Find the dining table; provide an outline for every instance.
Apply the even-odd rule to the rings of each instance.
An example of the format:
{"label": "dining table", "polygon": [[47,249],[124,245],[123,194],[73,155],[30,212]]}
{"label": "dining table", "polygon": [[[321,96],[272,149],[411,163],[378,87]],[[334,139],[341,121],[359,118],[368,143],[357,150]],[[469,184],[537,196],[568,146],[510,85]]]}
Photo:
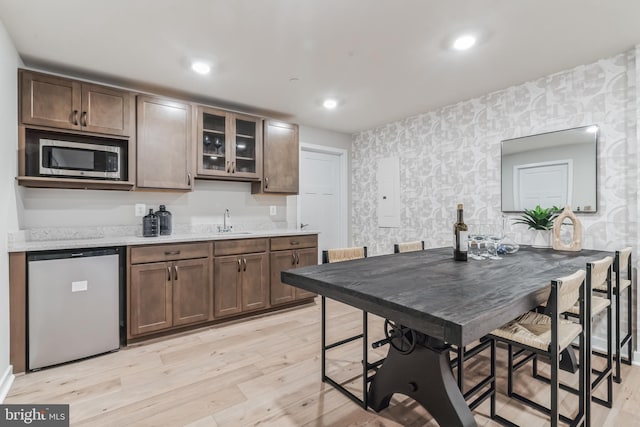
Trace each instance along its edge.
{"label": "dining table", "polygon": [[283,282],[384,318],[412,333],[415,349],[409,353],[403,352],[390,345],[387,356],[371,378],[367,394],[368,407],[379,412],[387,407],[393,394],[401,393],[415,399],[443,426],[477,426],[476,421],[453,375],[449,353],[451,346],[466,346],[481,339],[494,330],[545,302],[549,293],[551,280],[565,276],[585,267],[587,263],[613,254],[605,251],[587,250],[571,252],[521,246],[517,253],[503,256],[499,259],[455,261],[452,248],[437,248],[405,253],[375,256],[350,261],[312,266],[284,271],[280,275]]}

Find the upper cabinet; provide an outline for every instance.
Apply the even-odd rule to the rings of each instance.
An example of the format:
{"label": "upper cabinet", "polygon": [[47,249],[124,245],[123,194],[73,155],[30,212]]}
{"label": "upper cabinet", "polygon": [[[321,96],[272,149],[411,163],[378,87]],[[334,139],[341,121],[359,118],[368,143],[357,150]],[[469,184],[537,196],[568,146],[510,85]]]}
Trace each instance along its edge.
{"label": "upper cabinet", "polygon": [[110,135],[130,136],[132,120],[131,115],[133,95],[129,92],[112,88],[24,70],[20,70],[21,88],[21,120],[22,124],[51,127],[61,129],[78,130]]}
{"label": "upper cabinet", "polygon": [[262,135],[261,118],[248,116],[205,107],[199,107],[197,115],[198,119],[197,156],[197,177],[202,178],[240,180],[260,180],[262,173]]}
{"label": "upper cabinet", "polygon": [[299,136],[298,125],[269,120],[264,120],[264,136],[263,181],[252,184],[252,193],[274,193],[297,194],[299,186]]}
{"label": "upper cabinet", "polygon": [[193,182],[191,149],[192,141],[192,112],[193,108],[191,104],[150,96],[138,96],[137,101],[137,188],[180,190],[191,190]]}

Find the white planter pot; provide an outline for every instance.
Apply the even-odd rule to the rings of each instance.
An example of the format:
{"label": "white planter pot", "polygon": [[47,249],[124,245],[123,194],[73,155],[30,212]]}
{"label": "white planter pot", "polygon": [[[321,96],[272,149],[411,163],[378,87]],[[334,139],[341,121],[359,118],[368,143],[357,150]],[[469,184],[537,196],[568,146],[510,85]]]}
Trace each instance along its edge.
{"label": "white planter pot", "polygon": [[534,239],[531,247],[538,248],[551,248],[551,230],[535,230],[534,235]]}

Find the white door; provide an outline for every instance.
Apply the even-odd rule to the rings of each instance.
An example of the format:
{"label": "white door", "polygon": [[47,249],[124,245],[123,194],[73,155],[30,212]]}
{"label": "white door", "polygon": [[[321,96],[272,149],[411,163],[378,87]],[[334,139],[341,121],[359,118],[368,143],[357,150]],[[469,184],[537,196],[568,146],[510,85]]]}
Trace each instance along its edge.
{"label": "white door", "polygon": [[572,168],[571,159],[559,162],[530,164],[514,166],[514,198],[517,210],[529,209],[533,209],[538,205],[544,208],[548,208],[554,206],[562,207],[570,204],[572,195]]}
{"label": "white door", "polygon": [[342,156],[346,156],[346,152],[318,151],[322,148],[310,148],[303,145],[301,150],[299,203],[300,209],[300,220],[306,229],[319,231],[318,240],[318,260],[320,264],[322,251],[331,248],[338,248],[347,246],[346,215],[346,178],[344,160]]}

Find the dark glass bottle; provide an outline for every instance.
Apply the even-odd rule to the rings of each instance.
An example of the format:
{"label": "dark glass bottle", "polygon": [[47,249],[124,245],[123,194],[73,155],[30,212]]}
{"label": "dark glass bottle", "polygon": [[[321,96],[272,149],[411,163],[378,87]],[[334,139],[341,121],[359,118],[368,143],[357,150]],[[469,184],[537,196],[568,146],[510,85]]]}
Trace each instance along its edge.
{"label": "dark glass bottle", "polygon": [[143,217],[143,237],[153,237],[158,236],[159,230],[158,221],[158,217],[153,213],[153,209],[149,209],[149,214]]}
{"label": "dark glass bottle", "polygon": [[453,227],[454,238],[453,239],[453,252],[454,260],[461,261],[467,261],[468,245],[468,228],[463,219],[463,204],[457,204],[457,221]]}
{"label": "dark glass bottle", "polygon": [[154,214],[158,217],[159,225],[159,235],[171,235],[172,231],[172,216],[170,212],[166,210],[165,205],[160,205],[158,211]]}

